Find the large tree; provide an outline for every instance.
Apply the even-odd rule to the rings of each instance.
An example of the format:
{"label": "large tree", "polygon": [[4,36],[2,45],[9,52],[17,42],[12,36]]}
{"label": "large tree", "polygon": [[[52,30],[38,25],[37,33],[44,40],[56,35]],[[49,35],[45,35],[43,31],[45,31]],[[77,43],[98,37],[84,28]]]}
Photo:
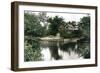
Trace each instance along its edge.
{"label": "large tree", "polygon": [[59,34],[59,27],[64,24],[64,21],[62,17],[54,16],[56,17],[49,18],[48,21],[50,23],[49,28],[49,33],[50,35],[54,35],[55,36],[58,32]]}
{"label": "large tree", "polygon": [[79,30],[82,31],[82,36],[89,38],[90,38],[90,16],[86,16],[82,18],[81,19],[78,25],[79,25]]}
{"label": "large tree", "polygon": [[32,13],[33,14],[25,13],[24,16],[24,24],[25,36],[30,36],[35,37],[44,35],[43,34],[43,28],[40,23],[39,18],[38,16]]}

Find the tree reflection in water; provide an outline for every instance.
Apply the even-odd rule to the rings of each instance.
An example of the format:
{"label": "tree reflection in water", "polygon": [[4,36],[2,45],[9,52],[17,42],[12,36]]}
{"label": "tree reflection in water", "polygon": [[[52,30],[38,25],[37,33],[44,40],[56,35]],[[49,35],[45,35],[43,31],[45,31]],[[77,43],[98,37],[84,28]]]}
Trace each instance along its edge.
{"label": "tree reflection in water", "polygon": [[[89,42],[70,42],[56,41],[40,41],[42,42],[40,46],[42,49],[43,50],[49,49],[49,51],[46,55],[45,52],[46,52],[46,50],[43,54],[42,52],[43,56],[45,57],[45,54],[46,56],[47,57],[49,57],[48,60],[63,60],[67,59],[65,60],[72,59],[79,59],[83,58],[86,59],[90,58],[90,47]],[[49,53],[51,55],[47,56]],[[44,60],[46,59],[44,58]]]}
{"label": "tree reflection in water", "polygon": [[50,46],[48,46],[51,54],[51,58],[52,57],[56,60],[62,59],[61,58],[61,56],[60,56],[58,51],[59,45],[56,45],[60,42],[56,43],[58,42],[51,42],[53,41],[49,42],[50,43],[52,43],[48,45]]}

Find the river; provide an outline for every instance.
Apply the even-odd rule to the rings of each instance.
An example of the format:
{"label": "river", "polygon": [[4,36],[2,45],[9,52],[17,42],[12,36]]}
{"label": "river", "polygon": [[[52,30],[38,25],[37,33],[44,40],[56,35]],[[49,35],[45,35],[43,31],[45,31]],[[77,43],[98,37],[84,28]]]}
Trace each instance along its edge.
{"label": "river", "polygon": [[89,59],[90,57],[90,47],[89,42],[70,42],[56,41],[40,41],[40,47],[43,61],[44,60],[45,61],[60,60],[65,60],[80,59]]}

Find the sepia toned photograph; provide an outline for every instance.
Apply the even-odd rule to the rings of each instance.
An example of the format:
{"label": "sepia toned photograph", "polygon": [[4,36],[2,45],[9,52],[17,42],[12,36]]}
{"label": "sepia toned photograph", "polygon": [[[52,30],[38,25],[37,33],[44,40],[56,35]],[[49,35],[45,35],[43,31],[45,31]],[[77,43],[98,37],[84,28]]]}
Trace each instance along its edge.
{"label": "sepia toned photograph", "polygon": [[74,60],[81,59],[89,59],[90,57],[90,23],[90,18],[91,20],[90,14],[86,13],[82,13],[64,12],[56,12],[38,11],[29,11],[25,10],[24,13],[24,60],[25,62],[32,61],[45,61],[62,60],[69,60],[76,59]]}

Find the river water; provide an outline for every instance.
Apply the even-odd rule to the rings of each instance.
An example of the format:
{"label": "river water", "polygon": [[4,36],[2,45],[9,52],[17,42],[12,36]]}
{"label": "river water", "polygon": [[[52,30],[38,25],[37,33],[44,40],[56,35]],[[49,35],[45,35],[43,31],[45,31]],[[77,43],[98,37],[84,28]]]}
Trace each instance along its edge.
{"label": "river water", "polygon": [[56,41],[40,41],[40,46],[42,57],[42,58],[44,61],[59,60],[65,60],[80,59],[89,59],[90,57],[90,46],[88,42],[70,42]]}

